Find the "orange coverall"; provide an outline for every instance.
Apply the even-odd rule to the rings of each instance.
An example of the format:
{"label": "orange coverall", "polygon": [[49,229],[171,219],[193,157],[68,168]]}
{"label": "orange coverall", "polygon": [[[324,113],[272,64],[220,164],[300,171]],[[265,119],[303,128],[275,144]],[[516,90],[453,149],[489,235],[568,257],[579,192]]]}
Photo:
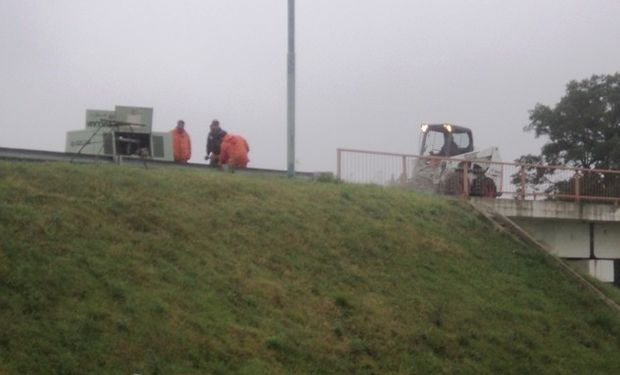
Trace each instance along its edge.
{"label": "orange coverall", "polygon": [[176,128],[171,131],[173,142],[173,150],[174,158],[175,162],[182,163],[187,163],[191,156],[191,143],[189,135],[186,131]]}
{"label": "orange coverall", "polygon": [[239,135],[227,134],[222,140],[221,146],[220,159],[220,164],[227,164],[233,167],[241,168],[245,168],[249,161],[248,154],[249,150],[249,146],[245,138]]}

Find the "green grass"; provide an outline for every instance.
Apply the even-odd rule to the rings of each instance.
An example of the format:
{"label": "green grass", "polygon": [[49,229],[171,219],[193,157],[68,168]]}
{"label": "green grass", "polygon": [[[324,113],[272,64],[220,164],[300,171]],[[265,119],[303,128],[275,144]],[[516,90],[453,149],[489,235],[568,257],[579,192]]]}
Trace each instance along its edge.
{"label": "green grass", "polygon": [[392,189],[187,170],[146,170],[111,166],[15,163],[1,162],[0,171],[0,374],[483,374],[585,374],[620,374],[620,317],[535,251],[512,241],[459,202]]}

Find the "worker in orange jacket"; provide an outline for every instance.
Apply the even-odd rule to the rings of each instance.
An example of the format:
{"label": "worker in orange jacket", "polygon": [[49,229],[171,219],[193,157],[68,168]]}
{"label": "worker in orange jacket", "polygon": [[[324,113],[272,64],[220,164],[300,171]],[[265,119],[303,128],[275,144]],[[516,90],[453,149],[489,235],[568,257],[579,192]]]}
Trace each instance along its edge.
{"label": "worker in orange jacket", "polygon": [[183,164],[188,162],[191,157],[191,143],[189,134],[184,130],[185,124],[183,120],[178,120],[176,128],[171,131],[172,136],[173,140],[173,150],[174,158],[175,162]]}
{"label": "worker in orange jacket", "polygon": [[220,150],[220,164],[227,165],[238,168],[245,168],[249,161],[248,154],[250,150],[247,141],[241,135],[226,134],[222,140]]}

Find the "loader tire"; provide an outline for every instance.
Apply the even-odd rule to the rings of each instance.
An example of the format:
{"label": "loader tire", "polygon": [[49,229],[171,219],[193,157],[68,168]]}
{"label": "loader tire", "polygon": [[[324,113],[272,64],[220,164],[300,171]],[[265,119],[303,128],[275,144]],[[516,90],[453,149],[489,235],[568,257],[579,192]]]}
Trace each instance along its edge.
{"label": "loader tire", "polygon": [[497,192],[497,188],[494,182],[491,178],[484,176],[477,178],[472,182],[472,185],[470,191],[470,196],[477,196],[489,198],[494,198],[498,196]]}

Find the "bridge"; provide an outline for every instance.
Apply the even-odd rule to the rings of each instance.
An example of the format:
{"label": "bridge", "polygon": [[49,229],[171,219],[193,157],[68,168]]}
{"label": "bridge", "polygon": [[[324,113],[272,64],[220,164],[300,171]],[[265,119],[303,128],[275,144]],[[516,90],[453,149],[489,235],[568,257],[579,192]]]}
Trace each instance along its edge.
{"label": "bridge", "polygon": [[[436,157],[422,157],[414,155],[345,149],[338,149],[337,177],[346,182],[372,184],[405,188],[417,188],[415,170],[420,164],[435,165],[445,170],[447,163],[460,163],[461,186],[451,190],[453,194],[508,218],[545,247],[548,251],[579,269],[605,282],[620,283],[620,171],[547,166]],[[476,164],[482,165],[493,180],[497,197],[481,197],[485,193],[472,190]],[[438,174],[437,183],[442,179]]]}
{"label": "bridge", "polygon": [[499,199],[489,199],[470,197],[475,204],[485,206],[502,215],[509,218],[546,247],[553,254],[604,282],[620,282],[620,208],[616,205],[605,204],[547,201],[530,201]]}

